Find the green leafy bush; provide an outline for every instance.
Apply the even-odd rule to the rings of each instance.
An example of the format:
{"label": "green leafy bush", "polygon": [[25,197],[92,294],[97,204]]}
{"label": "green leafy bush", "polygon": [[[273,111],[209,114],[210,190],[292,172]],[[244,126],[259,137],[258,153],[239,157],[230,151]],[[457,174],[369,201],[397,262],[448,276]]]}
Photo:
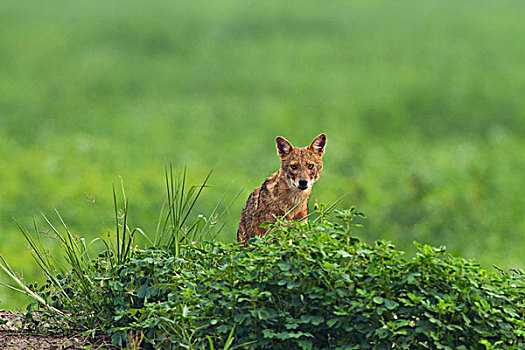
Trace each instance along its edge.
{"label": "green leafy bush", "polygon": [[[102,255],[95,260],[89,273],[91,285],[89,297],[97,309],[85,309],[85,294],[67,289],[67,298],[49,285],[40,293],[55,308],[69,314],[68,323],[84,329],[97,329],[111,336],[113,344],[120,345],[141,343],[144,348],[177,349],[181,348],[200,349],[224,343],[234,329],[233,346],[245,349],[420,349],[525,349],[525,282],[522,271],[507,273],[484,271],[476,262],[452,256],[443,249],[417,244],[417,254],[410,260],[386,241],[379,241],[369,246],[350,235],[354,218],[362,214],[353,209],[336,211],[337,221],[323,215],[307,224],[282,222],[273,226],[274,230],[263,238],[253,239],[249,248],[213,242],[179,245],[179,255],[175,256],[172,249],[162,248],[133,251],[128,261],[110,268],[105,262],[107,255]],[[67,281],[77,278],[74,274],[60,277]]]}

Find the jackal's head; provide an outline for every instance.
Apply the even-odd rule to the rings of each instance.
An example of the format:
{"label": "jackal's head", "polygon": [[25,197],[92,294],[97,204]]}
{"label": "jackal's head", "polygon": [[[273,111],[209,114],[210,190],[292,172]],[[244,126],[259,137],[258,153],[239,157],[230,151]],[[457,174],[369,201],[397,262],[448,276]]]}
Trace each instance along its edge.
{"label": "jackal's head", "polygon": [[279,135],[276,139],[277,152],[281,159],[281,173],[289,182],[292,186],[301,190],[306,190],[311,189],[313,184],[318,180],[322,172],[323,165],[322,160],[326,143],[326,135],[323,133],[316,137],[308,147],[299,148],[295,147],[288,141]]}

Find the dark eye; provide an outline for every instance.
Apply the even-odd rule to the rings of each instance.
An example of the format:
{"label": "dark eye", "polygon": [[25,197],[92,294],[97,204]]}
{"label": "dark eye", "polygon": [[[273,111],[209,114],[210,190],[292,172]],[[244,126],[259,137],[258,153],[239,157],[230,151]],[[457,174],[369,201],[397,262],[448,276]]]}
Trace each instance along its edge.
{"label": "dark eye", "polygon": [[309,164],[308,166],[308,170],[309,168],[310,170],[314,168],[314,164]]}
{"label": "dark eye", "polygon": [[293,170],[297,170],[297,166],[295,165],[290,165],[290,168]]}

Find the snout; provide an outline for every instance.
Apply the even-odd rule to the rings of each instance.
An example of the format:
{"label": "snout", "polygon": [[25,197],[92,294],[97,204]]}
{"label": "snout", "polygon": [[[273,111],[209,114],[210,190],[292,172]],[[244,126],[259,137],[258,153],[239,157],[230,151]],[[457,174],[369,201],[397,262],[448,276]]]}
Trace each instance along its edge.
{"label": "snout", "polygon": [[306,190],[308,187],[308,181],[306,179],[302,178],[298,181],[298,185],[297,187],[301,190]]}

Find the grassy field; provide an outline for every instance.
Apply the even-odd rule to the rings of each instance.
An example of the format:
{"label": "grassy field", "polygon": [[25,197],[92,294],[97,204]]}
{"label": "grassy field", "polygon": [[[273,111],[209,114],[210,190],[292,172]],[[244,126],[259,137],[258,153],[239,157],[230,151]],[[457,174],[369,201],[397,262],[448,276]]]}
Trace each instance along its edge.
{"label": "grassy field", "polygon": [[[273,139],[280,134],[296,145],[306,145],[322,131],[329,135],[323,175],[315,187],[311,201],[331,203],[346,194],[339,207],[355,205],[369,216],[358,235],[364,240],[388,239],[401,249],[413,252],[412,241],[445,246],[455,254],[477,259],[485,266],[525,268],[525,100],[522,96],[525,86],[524,3],[517,1],[404,1],[259,2],[213,1],[144,3],[136,1],[42,1],[1,2],[0,8],[0,251],[28,281],[41,276],[12,218],[30,228],[34,216],[39,230],[45,231],[39,211],[53,218],[56,207],[73,231],[91,240],[112,231],[113,210],[112,185],[123,179],[130,202],[131,224],[153,233],[164,198],[164,167],[171,162],[180,170],[186,165],[192,184],[200,182],[212,168],[211,188],[207,189],[196,213],[209,213],[225,193],[228,201],[243,191],[231,206],[228,221],[220,240],[233,241],[241,209],[250,191],[279,167]],[[0,292],[0,308],[20,308],[27,300],[2,288]]]}

